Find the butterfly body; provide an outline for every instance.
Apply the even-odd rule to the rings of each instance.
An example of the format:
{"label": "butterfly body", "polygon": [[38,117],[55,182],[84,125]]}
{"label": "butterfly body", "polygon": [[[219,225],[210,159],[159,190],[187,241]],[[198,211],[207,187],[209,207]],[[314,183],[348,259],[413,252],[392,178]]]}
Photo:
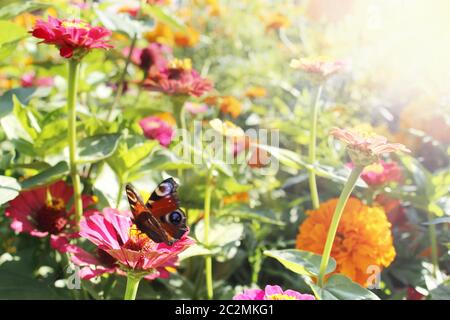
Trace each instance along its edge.
{"label": "butterfly body", "polygon": [[168,245],[171,245],[182,237],[188,229],[186,225],[186,216],[183,211],[179,208],[179,200],[176,190],[178,185],[173,178],[168,178],[159,184],[145,204],[138,192],[134,188],[131,184],[126,184],[126,190],[127,196],[133,216],[133,221],[138,229],[155,242],[160,243],[164,242]]}

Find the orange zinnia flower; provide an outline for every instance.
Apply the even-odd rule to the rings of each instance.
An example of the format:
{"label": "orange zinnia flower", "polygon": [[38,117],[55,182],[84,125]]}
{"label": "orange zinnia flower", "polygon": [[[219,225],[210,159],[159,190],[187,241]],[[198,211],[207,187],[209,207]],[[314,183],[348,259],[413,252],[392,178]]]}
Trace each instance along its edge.
{"label": "orange zinnia flower", "polygon": [[158,22],[156,24],[151,31],[145,33],[144,36],[147,41],[151,43],[156,42],[170,46],[174,46],[174,34],[170,27],[165,24]]}
{"label": "orange zinnia flower", "polygon": [[[376,266],[380,268],[390,266],[396,255],[391,232],[391,226],[382,207],[370,207],[365,205],[359,200],[355,198],[350,198],[347,203],[338,228],[331,255],[337,262],[336,272],[344,274],[365,287],[370,276],[374,274],[370,267]],[[335,198],[321,204],[319,209],[306,211],[308,216],[299,229],[296,245],[298,249],[310,251],[321,255],[326,242],[327,234],[338,199]]]}
{"label": "orange zinnia flower", "polygon": [[195,29],[191,27],[187,27],[185,31],[179,31],[174,33],[174,40],[177,46],[182,47],[193,47],[198,44],[198,43],[200,39],[200,33]]}
{"label": "orange zinnia flower", "polygon": [[238,99],[234,97],[230,96],[224,96],[226,97],[222,97],[220,104],[220,109],[222,113],[229,114],[234,118],[236,118],[240,115],[242,110],[242,106]]}
{"label": "orange zinnia flower", "polygon": [[267,93],[266,89],[262,87],[251,87],[247,89],[245,93],[245,96],[251,98],[256,98],[265,97]]}

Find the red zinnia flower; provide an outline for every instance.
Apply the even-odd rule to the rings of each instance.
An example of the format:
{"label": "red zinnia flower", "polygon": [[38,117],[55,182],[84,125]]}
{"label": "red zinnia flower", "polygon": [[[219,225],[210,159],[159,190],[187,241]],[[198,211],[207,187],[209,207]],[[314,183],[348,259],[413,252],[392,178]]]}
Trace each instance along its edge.
{"label": "red zinnia flower", "polygon": [[189,59],[181,60],[176,59],[168,64],[164,67],[159,69],[155,68],[151,68],[148,76],[144,83],[144,87],[152,91],[160,91],[170,95],[189,95],[198,97],[209,91],[213,88],[212,84],[208,79],[202,78],[198,72],[192,69],[191,63]]}
{"label": "red zinnia flower", "polygon": [[87,23],[81,20],[62,20],[49,16],[48,21],[38,20],[31,33],[35,37],[44,40],[40,43],[52,44],[56,46],[60,49],[60,55],[65,58],[70,58],[75,57],[79,59],[89,52],[91,49],[98,48],[108,49],[112,47],[105,38],[111,35],[110,31],[102,27],[94,27]]}
{"label": "red zinnia flower", "polygon": [[[54,248],[60,250],[59,241],[59,237],[76,237],[74,214],[74,209],[72,206],[68,211],[66,208],[73,194],[73,188],[61,180],[51,185],[31,190],[21,192],[16,198],[9,202],[9,206],[5,209],[5,216],[12,218],[11,228],[17,232],[22,233],[27,233],[33,236],[42,238],[51,235],[51,243]],[[94,203],[94,198],[90,196],[82,195],[83,209]]]}
{"label": "red zinnia flower", "polygon": [[83,217],[80,223],[80,235],[95,244],[102,252],[107,254],[113,258],[117,264],[123,271],[148,272],[151,277],[158,277],[168,267],[173,267],[177,261],[179,254],[195,242],[185,234],[180,240],[169,246],[164,243],[156,243],[142,233],[133,225],[130,212],[121,213],[114,209],[107,208],[101,213],[96,213]]}

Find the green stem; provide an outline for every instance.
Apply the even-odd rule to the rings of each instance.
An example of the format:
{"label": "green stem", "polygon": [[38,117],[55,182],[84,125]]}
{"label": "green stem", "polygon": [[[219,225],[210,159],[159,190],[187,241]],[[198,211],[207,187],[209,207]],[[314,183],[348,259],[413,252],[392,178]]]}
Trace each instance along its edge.
{"label": "green stem", "polygon": [[76,115],[76,98],[78,77],[79,61],[71,59],[69,62],[68,87],[67,101],[68,109],[68,125],[69,159],[69,163],[70,173],[74,190],[74,197],[75,218],[78,225],[82,215],[82,210],[81,189],[80,178],[77,171],[77,150]]}
{"label": "green stem", "polygon": [[[438,248],[437,241],[436,229],[436,225],[432,224],[429,224],[428,227],[430,241],[431,251],[431,255],[433,267],[433,276],[436,278],[438,274],[439,270]],[[433,216],[429,211],[428,213],[428,220],[429,222],[433,220]]]}
{"label": "green stem", "polygon": [[124,182],[121,180],[119,180],[119,187],[117,195],[116,200],[115,208],[118,209],[120,204],[120,202],[122,198],[122,191],[124,187]]}
{"label": "green stem", "polygon": [[[320,84],[317,88],[315,98],[313,101],[310,120],[310,129],[309,152],[309,163],[314,167],[316,160],[316,147],[317,127],[317,123],[319,104],[321,94],[322,90],[322,86]],[[318,209],[320,205],[315,173],[312,168],[309,172],[309,184],[311,196],[312,201],[313,209]]]}
{"label": "green stem", "polygon": [[345,184],[340,196],[332,218],[323,252],[319,271],[318,280],[318,286],[323,287],[324,282],[323,282],[332,249],[333,244],[336,234],[339,223],[341,217],[348,199],[351,194],[362,171],[364,167],[360,166],[355,166],[352,171],[346,183]]}
{"label": "green stem", "polygon": [[124,300],[135,300],[139,285],[139,283],[142,278],[142,277],[134,275],[133,273],[129,272],[128,271],[127,278],[126,289],[124,297]]}
{"label": "green stem", "polygon": [[119,103],[121,97],[123,93],[125,83],[125,79],[127,72],[128,67],[131,61],[131,59],[132,53],[135,47],[137,39],[137,34],[135,34],[132,39],[130,47],[130,50],[127,56],[125,65],[119,80],[119,82],[116,95],[115,96],[113,103],[109,111],[106,119],[109,121],[116,107]]}
{"label": "green stem", "polygon": [[[207,176],[205,196],[204,209],[204,243],[207,248],[209,245],[210,217],[211,200],[213,188],[212,179],[212,169],[209,169]],[[213,289],[212,266],[212,258],[209,254],[205,258],[205,268],[206,280],[207,298],[212,300],[213,296]]]}
{"label": "green stem", "polygon": [[[186,100],[185,98],[180,97],[180,98],[174,100],[174,112],[178,128],[181,129],[181,136],[182,154],[179,156],[183,157],[185,154],[185,150],[184,148],[186,144],[187,146],[188,140],[187,129],[185,115],[185,111],[184,104]],[[181,180],[182,178],[183,170],[180,167],[178,170],[178,176]]]}

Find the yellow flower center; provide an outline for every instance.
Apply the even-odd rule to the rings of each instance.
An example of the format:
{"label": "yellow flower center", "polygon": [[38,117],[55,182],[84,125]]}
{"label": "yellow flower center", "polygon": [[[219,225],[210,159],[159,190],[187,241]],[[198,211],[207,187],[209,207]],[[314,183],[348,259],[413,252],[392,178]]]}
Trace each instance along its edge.
{"label": "yellow flower center", "polygon": [[384,169],[384,167],[379,163],[375,163],[365,167],[364,172],[373,172],[379,174],[383,173]]}
{"label": "yellow flower center", "polygon": [[61,198],[57,198],[51,197],[47,199],[47,201],[46,206],[49,208],[60,211],[65,209],[65,203],[63,199]]}
{"label": "yellow flower center", "polygon": [[86,29],[86,30],[90,28],[88,24],[86,22],[78,21],[80,22],[72,21],[63,21],[62,24],[63,27],[67,28],[71,28]]}
{"label": "yellow flower center", "polygon": [[284,294],[271,294],[273,295],[268,295],[267,298],[269,300],[296,300],[296,298],[295,297]]}
{"label": "yellow flower center", "polygon": [[174,69],[181,69],[186,70],[188,71],[192,69],[192,61],[188,58],[184,58],[186,59],[173,59],[169,64],[169,68]]}

